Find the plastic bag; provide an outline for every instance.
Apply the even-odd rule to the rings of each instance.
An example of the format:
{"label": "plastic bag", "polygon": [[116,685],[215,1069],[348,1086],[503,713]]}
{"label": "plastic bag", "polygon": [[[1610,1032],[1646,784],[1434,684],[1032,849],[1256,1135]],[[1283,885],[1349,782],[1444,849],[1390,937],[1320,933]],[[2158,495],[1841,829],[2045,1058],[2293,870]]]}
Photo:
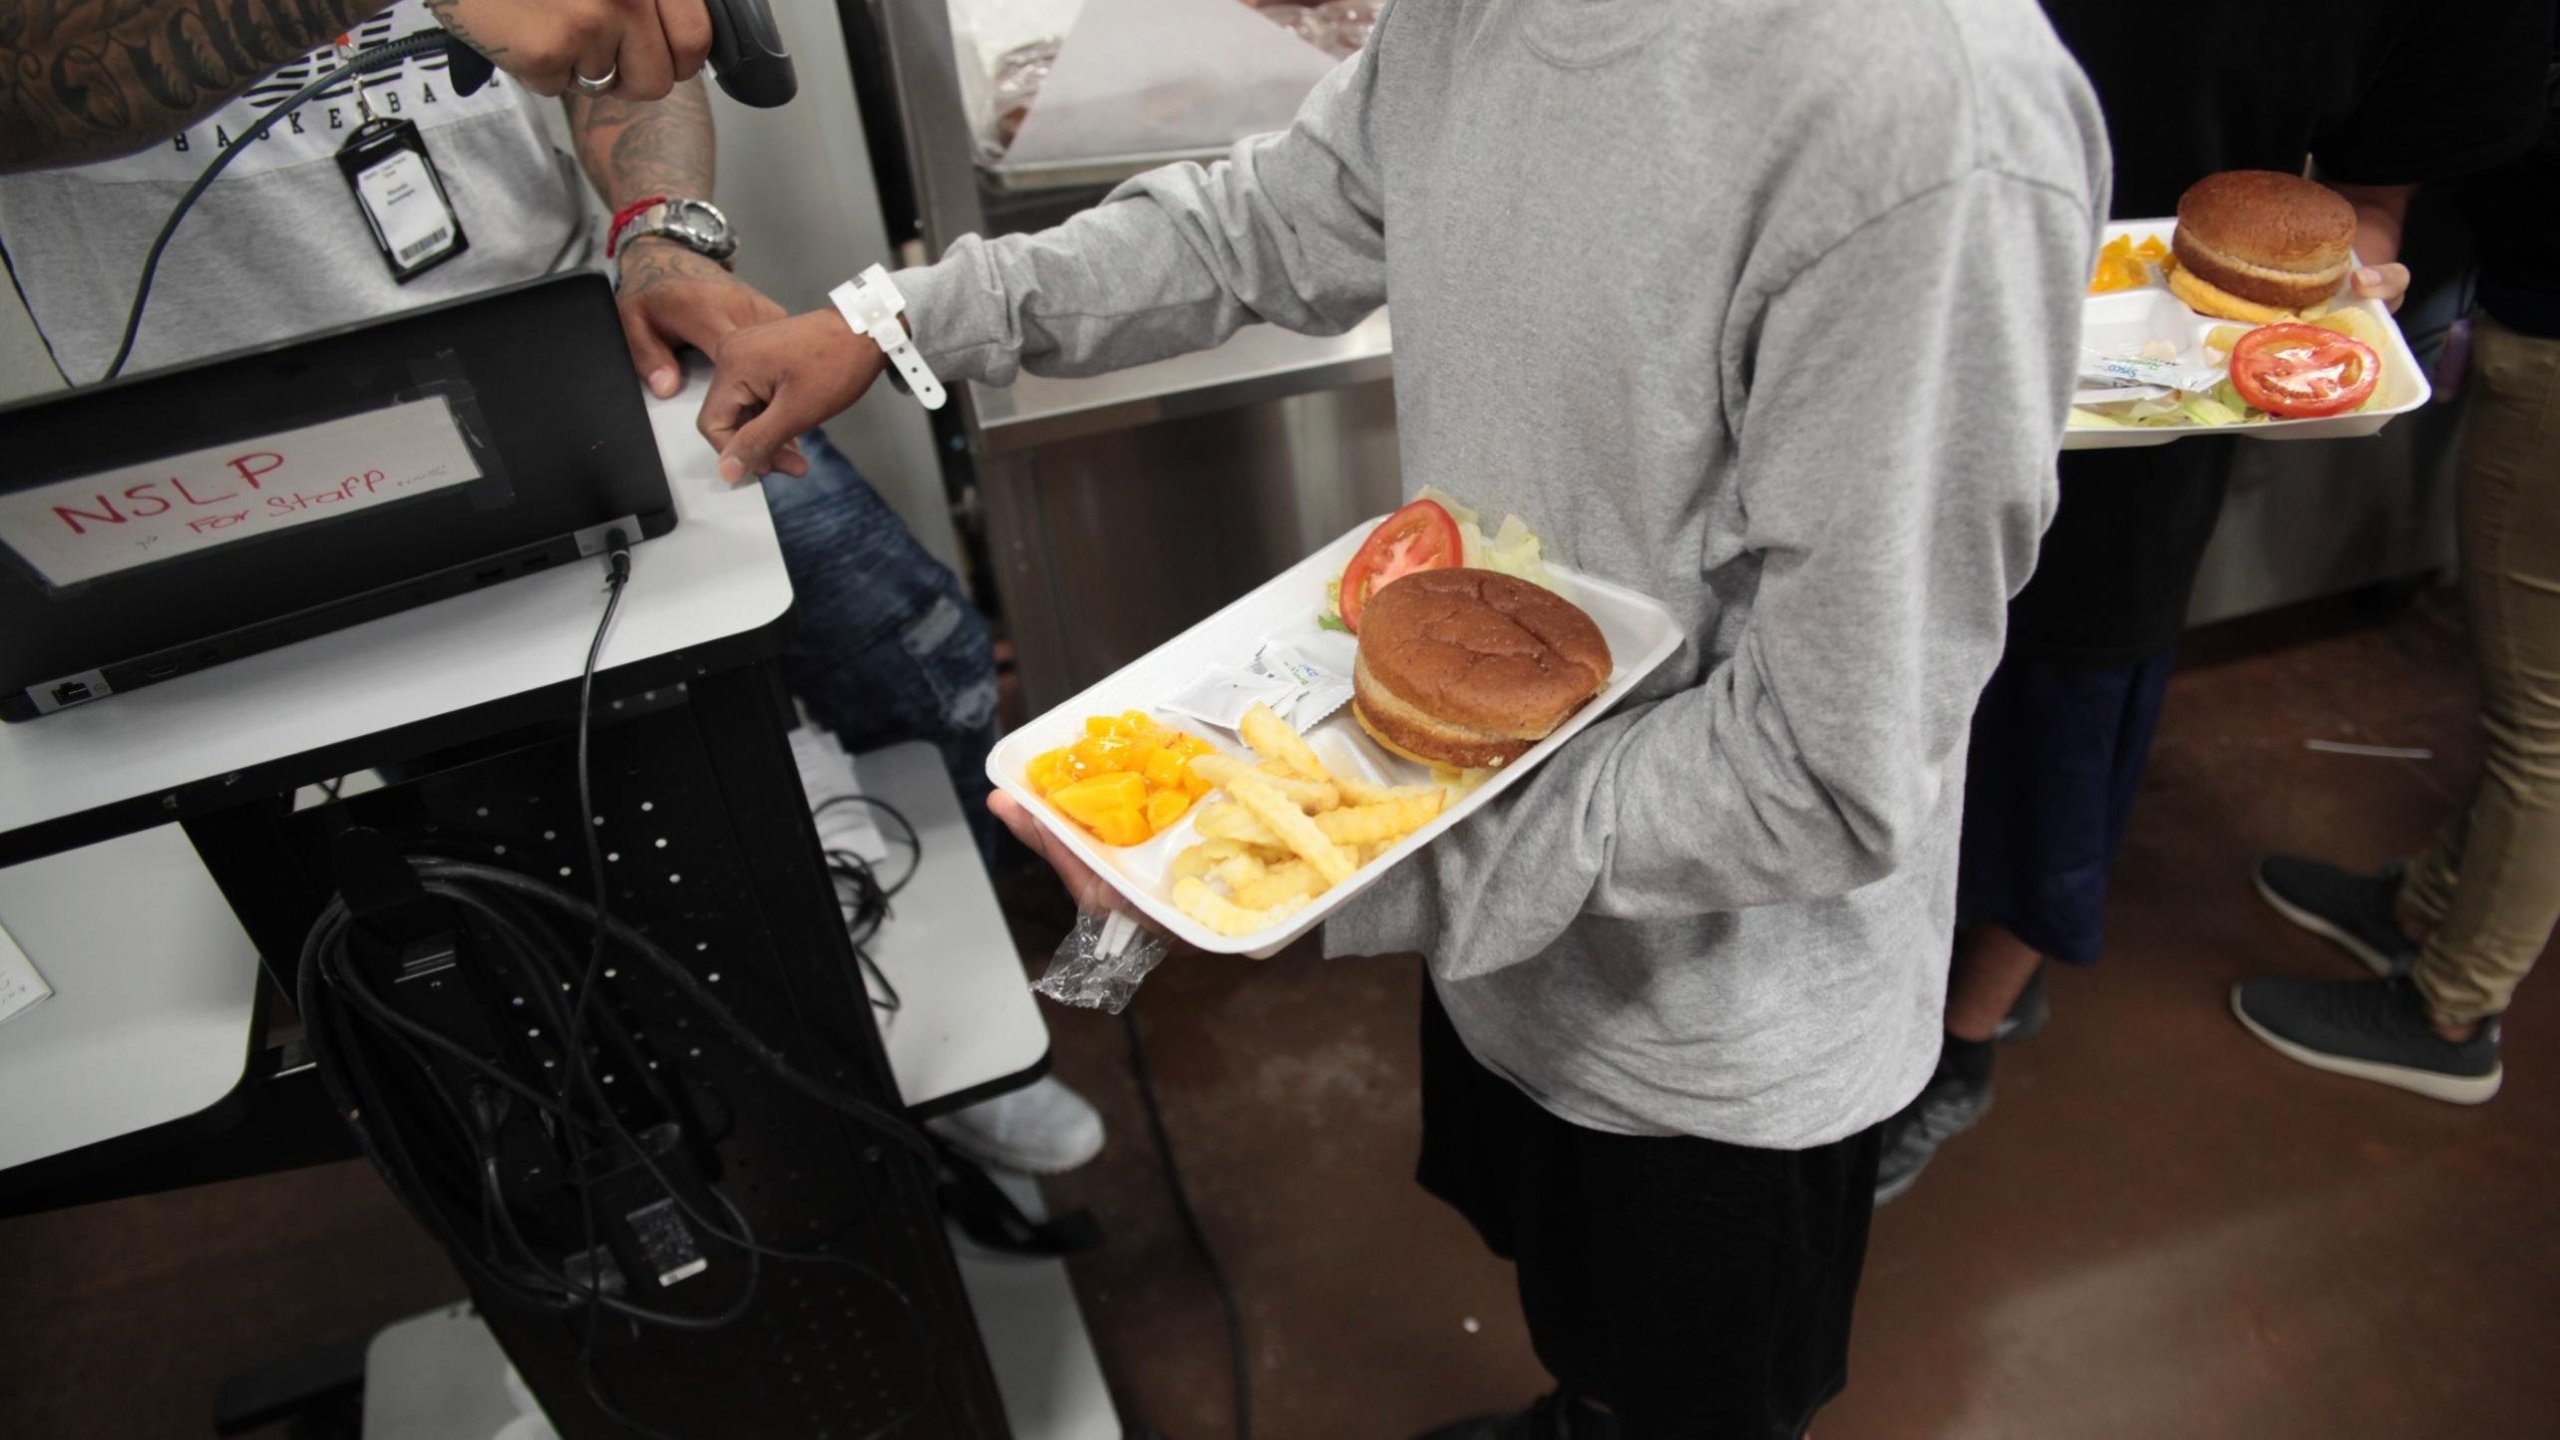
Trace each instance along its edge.
{"label": "plastic bag", "polygon": [[1118,1014],[1127,1006],[1145,977],[1166,957],[1168,941],[1121,911],[1105,913],[1084,910],[1072,931],[1064,938],[1033,990],[1063,1004]]}

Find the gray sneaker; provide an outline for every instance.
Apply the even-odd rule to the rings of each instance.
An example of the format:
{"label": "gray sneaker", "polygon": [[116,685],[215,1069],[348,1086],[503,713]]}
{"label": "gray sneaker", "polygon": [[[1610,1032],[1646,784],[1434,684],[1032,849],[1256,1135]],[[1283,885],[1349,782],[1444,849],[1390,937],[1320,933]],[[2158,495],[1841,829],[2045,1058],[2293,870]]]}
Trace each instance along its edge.
{"label": "gray sneaker", "polygon": [[1917,1097],[1884,1123],[1875,1204],[1887,1204],[1909,1190],[1943,1143],[1977,1124],[1990,1106],[1993,1087],[1988,1079],[1974,1080],[1943,1071],[1935,1074]]}
{"label": "gray sneaker", "polygon": [[2502,1078],[2498,1018],[2488,1018],[2470,1041],[2458,1044],[2436,1034],[2414,982],[2396,978],[2378,981],[2251,980],[2235,986],[2230,994],[2233,1013],[2252,1034],[2285,1056],[2314,1068],[2387,1084],[2450,1103],[2482,1104],[2497,1094]]}
{"label": "gray sneaker", "polygon": [[2419,946],[2400,928],[2395,907],[2406,867],[2396,864],[2369,876],[2316,860],[2275,856],[2262,859],[2255,871],[2256,888],[2269,905],[2293,924],[2340,945],[2381,979],[2407,975],[2419,954]]}

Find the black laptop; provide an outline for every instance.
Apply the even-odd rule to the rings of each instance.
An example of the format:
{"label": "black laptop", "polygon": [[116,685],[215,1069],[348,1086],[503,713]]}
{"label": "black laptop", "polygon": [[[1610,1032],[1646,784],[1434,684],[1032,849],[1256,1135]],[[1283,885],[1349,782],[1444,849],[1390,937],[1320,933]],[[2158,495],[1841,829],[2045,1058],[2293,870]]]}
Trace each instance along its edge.
{"label": "black laptop", "polygon": [[391,318],[0,408],[0,718],[21,721],[600,552],[617,529],[632,541],[664,535],[676,524],[670,494],[606,280],[586,273],[552,277]]}

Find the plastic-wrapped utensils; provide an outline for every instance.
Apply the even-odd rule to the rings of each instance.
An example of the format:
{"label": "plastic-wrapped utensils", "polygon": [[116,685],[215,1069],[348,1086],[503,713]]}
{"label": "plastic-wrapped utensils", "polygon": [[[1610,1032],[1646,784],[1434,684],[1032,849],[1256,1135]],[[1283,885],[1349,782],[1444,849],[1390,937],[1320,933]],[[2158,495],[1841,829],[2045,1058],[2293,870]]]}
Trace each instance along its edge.
{"label": "plastic-wrapped utensils", "polygon": [[1169,948],[1166,940],[1121,911],[1099,912],[1085,910],[1033,987],[1035,992],[1067,1005],[1119,1013],[1130,1002],[1144,978],[1163,960]]}

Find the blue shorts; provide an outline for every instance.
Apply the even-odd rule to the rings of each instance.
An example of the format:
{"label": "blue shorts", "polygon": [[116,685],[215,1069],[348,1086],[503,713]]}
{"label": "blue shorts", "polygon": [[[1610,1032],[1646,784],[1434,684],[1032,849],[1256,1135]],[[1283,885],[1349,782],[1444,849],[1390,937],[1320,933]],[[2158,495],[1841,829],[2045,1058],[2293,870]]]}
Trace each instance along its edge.
{"label": "blue shorts", "polygon": [[926,740],[938,746],[983,848],[992,838],[993,822],[983,806],[990,789],[982,767],[995,738],[997,684],[989,628],[954,574],[931,555],[842,453],[814,429],[800,438],[811,473],[795,478],[773,471],[762,482],[795,596],[795,627],[780,659],[786,680],[812,717],[854,752],[906,740]]}
{"label": "blue shorts", "polygon": [[1979,702],[1971,734],[1957,894],[1959,924],[1999,923],[2047,957],[2074,964],[2092,963],[2101,952],[2104,896],[2149,750],[2173,663],[2174,646],[2130,664],[2097,664],[2005,655]]}

